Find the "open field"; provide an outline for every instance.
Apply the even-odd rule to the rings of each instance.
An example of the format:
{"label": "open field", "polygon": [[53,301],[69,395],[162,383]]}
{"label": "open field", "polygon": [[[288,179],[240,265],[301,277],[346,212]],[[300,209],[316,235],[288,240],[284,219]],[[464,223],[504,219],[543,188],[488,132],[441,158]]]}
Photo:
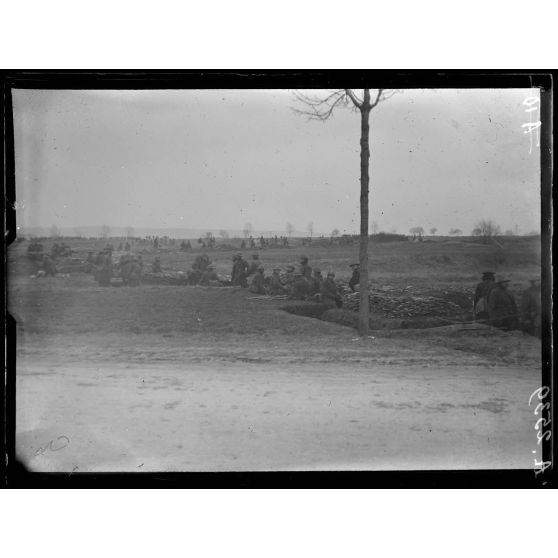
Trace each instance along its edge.
{"label": "open field", "polygon": [[[536,442],[528,396],[540,385],[540,341],[519,332],[506,333],[485,326],[471,327],[457,324],[429,329],[377,330],[363,340],[349,327],[288,313],[282,309],[297,302],[255,297],[241,288],[146,285],[140,287],[102,288],[87,274],[32,279],[36,266],[25,257],[26,242],[9,248],[9,309],[17,322],[17,452],[33,469],[70,471],[135,470],[186,470],[531,468]],[[519,293],[540,269],[540,250],[536,240],[519,238],[503,241],[503,247],[461,241],[371,244],[372,285],[423,293],[472,293],[481,272],[488,268],[512,279],[511,289]],[[357,260],[358,246],[296,248],[257,250],[267,270],[296,262],[302,252],[322,271],[332,269],[342,281],[350,276],[349,263]],[[158,254],[164,269],[187,271],[199,251],[184,253],[174,250],[137,247],[147,267]],[[230,273],[232,251],[218,249],[207,251],[221,277]],[[66,241],[83,259],[88,251],[103,248],[105,241]]]}

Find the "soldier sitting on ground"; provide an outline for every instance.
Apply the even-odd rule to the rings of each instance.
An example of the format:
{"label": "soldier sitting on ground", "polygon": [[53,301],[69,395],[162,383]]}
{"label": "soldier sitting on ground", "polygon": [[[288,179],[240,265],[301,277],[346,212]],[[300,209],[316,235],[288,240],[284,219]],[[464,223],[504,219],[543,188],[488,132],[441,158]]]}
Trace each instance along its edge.
{"label": "soldier sitting on ground", "polygon": [[306,256],[301,256],[300,261],[300,273],[305,279],[310,280],[312,276],[312,269],[310,265],[308,263],[308,257]]}
{"label": "soldier sitting on ground", "polygon": [[121,268],[121,276],[124,284],[130,286],[138,286],[141,284],[142,272],[142,268],[138,259],[127,256],[124,256],[124,262]]}
{"label": "soldier sitting on ground", "polygon": [[339,293],[339,291],[334,279],[336,274],[333,272],[329,272],[325,281],[323,281],[321,289],[321,298],[323,303],[329,308],[342,307],[342,299]]}
{"label": "soldier sitting on ground", "polygon": [[490,291],[488,297],[488,309],[490,324],[506,331],[517,329],[517,307],[513,296],[508,289],[508,284],[511,280],[503,279],[496,282],[496,284]]}
{"label": "soldier sitting on ground", "polygon": [[209,257],[205,254],[201,254],[201,255],[196,256],[194,263],[192,264],[192,268],[195,270],[199,270],[201,273],[210,265],[210,261]]}
{"label": "soldier sitting on ground", "polygon": [[284,294],[288,291],[281,282],[280,272],[280,268],[275,268],[272,274],[270,279],[269,290],[269,295],[279,295]]}
{"label": "soldier sitting on ground", "polygon": [[290,292],[289,297],[291,299],[301,300],[305,300],[309,295],[310,291],[309,282],[305,279],[301,273],[295,273]]}
{"label": "soldier sitting on ground", "polygon": [[49,275],[52,276],[56,275],[57,271],[55,264],[51,257],[47,255],[44,255],[43,257],[42,268],[43,272],[44,270],[44,275],[47,276]]}
{"label": "soldier sitting on ground", "polygon": [[489,317],[488,306],[488,296],[490,292],[495,285],[495,273],[487,271],[482,274],[482,281],[477,286],[475,291],[473,307],[475,320],[480,321],[487,321]]}
{"label": "soldier sitting on ground", "polygon": [[322,275],[321,270],[317,268],[314,268],[313,275],[311,282],[310,293],[309,291],[310,296],[314,296],[321,293],[321,285],[324,279]]}
{"label": "soldier sitting on ground", "polygon": [[258,270],[262,264],[261,263],[259,259],[259,255],[255,253],[252,257],[252,261],[250,262],[248,270],[247,275],[248,276],[255,274]]}
{"label": "soldier sitting on ground", "polygon": [[292,291],[292,286],[294,282],[295,271],[295,267],[291,265],[286,267],[286,272],[282,278],[282,283],[286,289],[288,295],[290,295]]}
{"label": "soldier sitting on ground", "polygon": [[211,282],[219,282],[219,278],[217,274],[213,265],[208,265],[206,269],[202,273],[199,282],[200,285],[205,286],[209,286]]}
{"label": "soldier sitting on ground", "polygon": [[152,264],[152,272],[155,273],[161,273],[162,271],[160,257],[156,256]]}
{"label": "soldier sitting on ground", "polygon": [[113,271],[113,266],[112,261],[111,252],[108,252],[103,255],[101,266],[98,266],[96,278],[100,286],[109,286]]}
{"label": "soldier sitting on ground", "polygon": [[263,267],[259,267],[253,278],[249,289],[251,293],[258,294],[266,294],[265,286],[264,269]]}

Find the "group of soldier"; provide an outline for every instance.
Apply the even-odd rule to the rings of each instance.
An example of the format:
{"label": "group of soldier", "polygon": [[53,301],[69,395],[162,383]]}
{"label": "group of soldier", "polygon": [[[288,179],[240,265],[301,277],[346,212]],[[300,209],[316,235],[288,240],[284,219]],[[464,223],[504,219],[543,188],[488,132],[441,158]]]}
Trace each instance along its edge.
{"label": "group of soldier", "polygon": [[474,314],[476,320],[507,331],[519,329],[537,337],[541,338],[541,301],[540,278],[530,279],[530,286],[522,291],[519,309],[513,294],[508,287],[511,280],[503,278],[497,281],[494,272],[487,271],[483,273],[481,282],[477,285],[474,298]]}
{"label": "group of soldier", "polygon": [[121,256],[119,262],[115,265],[112,257],[113,249],[112,245],[107,244],[107,246],[95,255],[92,251],[89,252],[86,262],[86,271],[91,272],[100,286],[110,286],[112,277],[117,269],[124,285],[135,286],[140,286],[142,277],[144,264],[141,255],[137,255],[125,254]]}
{"label": "group of soldier", "polygon": [[248,248],[252,249],[256,249],[258,242],[261,249],[282,247],[289,247],[289,243],[288,238],[284,236],[280,237],[276,235],[270,238],[266,238],[262,235],[257,242],[250,234],[249,238],[242,240],[240,248],[244,250]]}
{"label": "group of soldier", "polygon": [[329,307],[340,307],[342,303],[341,292],[335,281],[335,273],[331,270],[324,279],[320,269],[310,267],[307,256],[300,256],[298,272],[294,265],[287,266],[285,271],[278,267],[273,268],[271,275],[265,277],[265,271],[258,254],[253,254],[251,262],[247,262],[241,253],[233,255],[233,265],[231,275],[231,285],[248,288],[251,293],[259,295],[286,295],[288,299],[311,300],[321,302]]}

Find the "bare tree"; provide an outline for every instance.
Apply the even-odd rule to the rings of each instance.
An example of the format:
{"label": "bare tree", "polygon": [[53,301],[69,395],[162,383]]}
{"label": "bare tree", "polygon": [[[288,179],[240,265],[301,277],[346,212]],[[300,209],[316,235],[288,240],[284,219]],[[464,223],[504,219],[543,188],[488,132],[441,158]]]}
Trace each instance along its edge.
{"label": "bare tree", "polygon": [[430,231],[429,231],[431,235],[435,235],[437,231],[437,228],[435,227],[430,228]]}
{"label": "bare tree", "polygon": [[421,236],[425,233],[424,228],[420,226],[415,226],[417,227],[412,227],[409,231],[411,234]]}
{"label": "bare tree", "polygon": [[449,235],[454,236],[460,236],[463,234],[461,229],[457,228],[454,228],[449,231]]}
{"label": "bare tree", "polygon": [[288,236],[290,237],[293,233],[295,229],[294,225],[289,222],[289,223],[286,224],[286,231]]}
{"label": "bare tree", "polygon": [[229,235],[227,231],[225,230],[220,230],[219,233],[222,239],[228,239],[229,237]]}
{"label": "bare tree", "polygon": [[307,226],[307,231],[310,237],[311,238],[312,238],[314,229],[314,225],[312,221],[310,221]]}
{"label": "bare tree", "polygon": [[336,228],[332,230],[331,235],[333,237],[338,237],[340,233],[339,229],[337,228]]}
{"label": "bare tree", "polygon": [[501,231],[500,226],[496,224],[493,220],[489,219],[481,219],[476,223],[475,227],[472,232],[472,236],[479,236],[483,237],[487,239],[500,235]]}
{"label": "bare tree", "polygon": [[245,238],[246,238],[251,235],[252,231],[252,225],[251,223],[247,223],[244,225],[243,232]]}
{"label": "bare tree", "polygon": [[50,237],[54,238],[58,238],[60,237],[60,233],[58,227],[54,224],[53,224],[50,229],[49,234]]}
{"label": "bare tree", "polygon": [[360,112],[361,127],[360,150],[360,244],[359,252],[360,274],[359,332],[361,336],[367,335],[369,328],[369,296],[368,273],[368,242],[369,220],[369,161],[370,157],[369,138],[369,118],[371,110],[381,101],[393,95],[396,91],[388,92],[379,88],[373,97],[369,89],[364,89],[360,95],[352,89],[338,89],[320,96],[297,92],[295,94],[296,99],[306,107],[302,110],[294,109],[297,113],[305,115],[314,120],[325,121],[329,119],[337,107],[351,107],[356,111]]}
{"label": "bare tree", "polygon": [[111,232],[111,228],[110,227],[106,225],[102,225],[101,230],[101,236],[106,239],[106,238],[110,237]]}

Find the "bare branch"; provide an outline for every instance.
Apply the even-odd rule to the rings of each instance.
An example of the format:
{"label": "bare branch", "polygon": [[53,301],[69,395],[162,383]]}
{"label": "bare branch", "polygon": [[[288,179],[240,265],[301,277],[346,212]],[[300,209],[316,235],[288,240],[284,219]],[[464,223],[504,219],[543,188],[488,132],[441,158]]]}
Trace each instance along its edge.
{"label": "bare branch", "polygon": [[381,99],[383,91],[385,90],[381,89],[378,89],[378,92],[375,101],[371,104],[370,108],[372,109],[373,108],[378,104]]}
{"label": "bare branch", "polygon": [[362,107],[362,101],[359,100],[352,90],[348,89],[344,89],[346,94],[350,98],[354,105],[359,109]]}
{"label": "bare branch", "polygon": [[335,108],[339,105],[347,105],[347,100],[345,90],[335,90],[330,94],[323,98],[315,96],[307,95],[298,91],[294,92],[295,98],[307,107],[307,110],[303,110],[295,108],[292,109],[295,113],[307,116],[311,119],[325,121],[331,117]]}

